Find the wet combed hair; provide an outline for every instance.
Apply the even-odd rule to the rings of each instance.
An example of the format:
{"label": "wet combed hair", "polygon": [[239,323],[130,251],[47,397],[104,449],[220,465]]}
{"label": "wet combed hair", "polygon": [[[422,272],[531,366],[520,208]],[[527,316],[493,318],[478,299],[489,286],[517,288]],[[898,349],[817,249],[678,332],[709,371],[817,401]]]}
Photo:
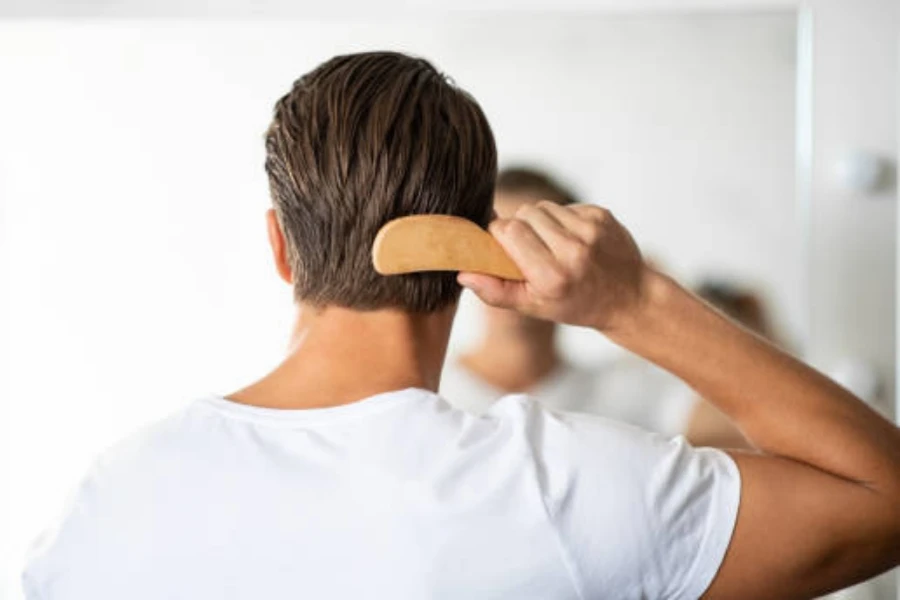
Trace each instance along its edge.
{"label": "wet combed hair", "polygon": [[532,167],[517,166],[503,169],[498,175],[496,186],[497,192],[522,195],[539,200],[548,200],[563,205],[579,203],[576,196],[564,185],[547,173]]}
{"label": "wet combed hair", "polygon": [[410,312],[434,312],[457,302],[460,292],[455,273],[436,272],[389,276],[377,275],[371,263],[371,248],[378,229],[391,219],[412,214],[443,214],[464,217],[486,227],[490,217],[497,168],[496,149],[490,125],[476,101],[425,60],[393,52],[368,52],[334,57],[297,80],[289,93],[278,101],[266,137],[266,167],[274,206],[286,241],[297,300],[317,306],[335,305],[360,310],[396,308]]}

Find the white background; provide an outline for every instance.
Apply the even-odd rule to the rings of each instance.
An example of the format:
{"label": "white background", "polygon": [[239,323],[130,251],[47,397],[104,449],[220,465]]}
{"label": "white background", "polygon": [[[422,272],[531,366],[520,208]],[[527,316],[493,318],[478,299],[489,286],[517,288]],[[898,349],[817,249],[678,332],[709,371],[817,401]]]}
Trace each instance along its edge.
{"label": "white background", "polygon": [[[7,264],[6,385],[3,401],[9,424],[11,500],[10,559],[14,572],[25,543],[48,522],[94,454],[140,425],[206,392],[226,393],[264,373],[280,357],[291,317],[290,290],[273,276],[265,240],[263,213],[268,204],[261,139],[275,101],[298,75],[334,53],[384,47],[417,52],[432,59],[481,101],[494,126],[502,161],[530,160],[553,167],[587,199],[609,205],[664,264],[686,277],[719,272],[760,285],[777,306],[788,333],[799,328],[803,313],[793,190],[795,18],[790,14],[739,16],[506,17],[350,25],[332,22],[255,25],[178,23],[22,24],[0,28],[0,80],[6,85],[0,113],[0,185]],[[595,338],[570,332],[565,347],[575,359],[590,362],[602,351]],[[462,315],[453,345],[464,344],[478,326],[470,306]]]}
{"label": "white background", "polygon": [[[14,496],[0,494],[0,504],[17,509],[14,535],[0,539],[17,546],[59,495],[95,448],[103,447],[125,429],[173,406],[195,391],[215,389],[264,366],[277,351],[286,319],[285,292],[256,267],[265,257],[259,220],[264,202],[260,197],[261,182],[250,183],[246,160],[261,162],[258,137],[273,99],[298,72],[305,57],[287,56],[288,67],[264,93],[265,114],[250,127],[246,115],[232,115],[237,134],[220,132],[220,124],[183,117],[144,125],[121,117],[118,134],[100,121],[105,114],[128,115],[115,101],[145,94],[134,77],[154,71],[153,58],[138,56],[137,76],[129,63],[110,69],[110,81],[94,73],[95,91],[83,89],[77,72],[40,73],[39,65],[79,67],[79,60],[104,55],[109,62],[126,61],[103,36],[96,36],[93,53],[72,44],[73,39],[51,29],[33,45],[18,35],[29,30],[12,24],[0,31],[0,61],[25,58],[25,68],[2,80],[0,104],[16,100],[13,83],[42,93],[26,97],[28,111],[2,112],[15,122],[2,122],[0,174],[0,257],[7,274],[1,299],[5,377],[0,378],[0,425],[10,431],[0,437],[17,455],[1,455],[16,466]],[[874,360],[891,381],[893,373],[894,204],[891,189],[875,198],[862,198],[835,188],[830,162],[846,150],[861,147],[896,156],[897,4],[891,0],[818,0],[813,10],[816,27],[814,116],[815,138],[810,353],[822,363],[848,353]],[[199,98],[174,97],[171,89],[150,94],[166,116],[204,104],[211,89],[242,87],[189,78],[189,69],[213,64],[186,53],[169,63],[169,76],[207,89]],[[29,208],[11,210],[5,140],[15,140],[16,185],[64,191]],[[2,4],[0,14],[59,14],[60,9],[116,12],[112,4],[31,2]],[[197,143],[209,154],[207,143],[223,145],[215,171],[231,183],[188,185],[187,179],[208,177],[212,165],[181,160]],[[250,56],[231,56],[227,69],[242,69],[241,77],[267,79]],[[195,214],[189,204],[213,196],[231,223],[215,223],[216,214]],[[483,98],[484,93],[466,80],[448,58],[437,62]],[[150,160],[140,160],[137,145],[166,148],[170,158],[145,151]],[[28,228],[9,234],[18,210],[25,210]],[[100,157],[95,149],[111,139],[119,142],[114,155]],[[144,3],[144,12],[172,11],[171,2]],[[126,396],[100,399],[97,390],[127,390]],[[123,44],[136,44],[148,36],[121,34]],[[99,346],[110,363],[98,364],[90,353]],[[126,199],[141,198],[141,222]],[[583,191],[589,184],[564,169],[569,179]],[[213,230],[199,233],[194,224],[205,219]],[[706,2],[707,7],[725,4],[771,4],[764,2]],[[187,123],[200,128],[194,140],[183,129]],[[203,14],[196,4],[181,2],[192,13]],[[192,258],[180,253],[185,244],[195,250]],[[111,92],[119,81],[131,91]],[[35,274],[21,264],[45,266]],[[81,132],[81,140],[65,140],[71,132]],[[47,222],[47,213],[58,213],[57,222]],[[50,399],[42,396],[46,389],[58,390]],[[243,105],[257,107],[259,101],[246,99]],[[118,177],[124,171],[144,178]],[[64,241],[47,244],[54,234]],[[102,295],[90,292],[99,282]],[[249,311],[260,318],[247,323]],[[180,283],[185,295],[172,292]],[[98,318],[109,325],[98,330]],[[670,10],[686,3],[670,2]]]}

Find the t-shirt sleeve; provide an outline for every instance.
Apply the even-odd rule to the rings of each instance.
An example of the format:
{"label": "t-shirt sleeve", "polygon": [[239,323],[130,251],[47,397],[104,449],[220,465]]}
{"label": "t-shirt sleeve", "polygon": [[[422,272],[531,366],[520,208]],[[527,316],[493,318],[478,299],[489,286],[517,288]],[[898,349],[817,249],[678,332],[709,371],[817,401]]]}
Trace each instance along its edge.
{"label": "t-shirt sleeve", "polygon": [[732,458],[717,449],[694,449],[681,437],[670,439],[619,423],[585,415],[543,413],[533,420],[535,453],[544,501],[572,577],[584,600],[601,597],[698,599],[714,579],[730,542],[740,502],[740,474]]}

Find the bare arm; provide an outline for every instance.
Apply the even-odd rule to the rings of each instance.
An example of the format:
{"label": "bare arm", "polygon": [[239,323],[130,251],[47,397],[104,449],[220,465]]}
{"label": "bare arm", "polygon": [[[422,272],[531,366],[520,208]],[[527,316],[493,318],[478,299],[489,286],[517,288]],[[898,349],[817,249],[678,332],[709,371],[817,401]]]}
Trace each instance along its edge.
{"label": "bare arm", "polygon": [[698,396],[692,408],[685,428],[684,435],[693,446],[701,447],[705,446],[729,449],[751,449],[752,447],[734,423],[721,411],[714,405]]}
{"label": "bare arm", "polygon": [[900,559],[900,435],[897,428],[830,380],[734,324],[673,283],[654,275],[645,309],[633,326],[611,336],[614,340],[675,373],[735,421],[764,456],[734,454],[743,477],[741,512],[726,560],[708,593],[709,597],[806,597],[837,589],[891,567]]}
{"label": "bare arm", "polygon": [[463,273],[459,279],[488,303],[512,308],[543,318],[596,328],[617,343],[678,375],[731,419],[763,454],[732,453],[742,474],[741,504],[735,531],[725,559],[706,596],[711,598],[808,597],[849,585],[900,563],[900,430],[835,383],[732,322],[664,276],[646,268],[628,232],[605,210],[591,206],[561,207],[545,203],[524,209],[513,220],[498,223],[491,229],[523,271],[527,281],[516,283]]}

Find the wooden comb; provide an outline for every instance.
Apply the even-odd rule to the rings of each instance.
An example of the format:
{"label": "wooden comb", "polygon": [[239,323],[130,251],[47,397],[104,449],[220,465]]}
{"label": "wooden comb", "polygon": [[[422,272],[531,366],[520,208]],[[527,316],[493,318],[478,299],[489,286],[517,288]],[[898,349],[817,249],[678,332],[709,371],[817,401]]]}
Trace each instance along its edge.
{"label": "wooden comb", "polygon": [[382,275],[390,275],[429,271],[462,271],[479,273],[512,280],[524,280],[522,273],[492,236],[473,222],[463,218],[443,215],[414,215],[393,220],[384,225],[377,234],[372,249],[372,257],[375,270]]}

